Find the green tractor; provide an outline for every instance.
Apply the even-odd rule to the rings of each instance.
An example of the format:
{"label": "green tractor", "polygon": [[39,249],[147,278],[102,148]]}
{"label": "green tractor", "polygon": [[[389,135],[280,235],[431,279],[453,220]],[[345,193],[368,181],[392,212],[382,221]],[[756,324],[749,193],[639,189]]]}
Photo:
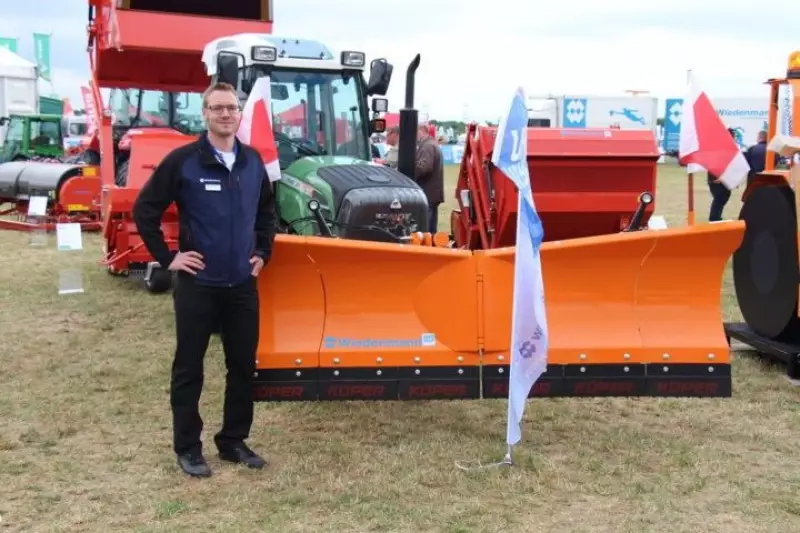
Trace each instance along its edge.
{"label": "green tractor", "polygon": [[377,95],[386,95],[393,67],[384,60],[372,61],[369,83],[364,79],[365,53],[346,51],[337,56],[321,43],[312,40],[278,37],[268,34],[241,34],[220,38],[208,44],[203,55],[207,70],[215,81],[225,81],[237,88],[241,102],[245,102],[258,79],[267,76],[270,81],[270,106],[281,175],[275,186],[281,232],[302,235],[323,235],[351,239],[390,242],[406,242],[412,233],[428,229],[428,202],[423,190],[413,179],[413,165],[404,173],[373,162],[374,152],[370,137],[385,130],[385,122],[378,117],[389,108],[386,98],[372,98],[370,109],[367,98]]}
{"label": "green tractor", "polygon": [[35,115],[25,115],[13,114],[7,117],[0,117],[0,126],[7,126],[5,138],[0,150],[0,163],[12,161],[60,161],[64,154],[64,146],[62,130],[62,117],[58,115],[41,114]]}

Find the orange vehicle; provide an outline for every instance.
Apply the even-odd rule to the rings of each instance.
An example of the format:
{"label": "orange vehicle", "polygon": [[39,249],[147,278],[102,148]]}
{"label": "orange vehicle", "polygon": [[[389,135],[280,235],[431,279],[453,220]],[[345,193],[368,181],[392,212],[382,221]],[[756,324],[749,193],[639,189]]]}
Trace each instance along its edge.
{"label": "orange vehicle", "polygon": [[[746,232],[741,246],[733,255],[733,275],[738,303],[745,322],[725,324],[727,335],[752,346],[762,353],[782,360],[787,363],[787,373],[794,379],[800,379],[800,314],[798,310],[798,272],[800,271],[798,221],[800,202],[796,193],[800,172],[795,156],[800,150],[788,149],[777,155],[774,147],[782,141],[777,132],[780,87],[788,87],[791,94],[791,135],[800,136],[800,51],[794,51],[789,58],[786,77],[768,80],[770,95],[767,135],[770,140],[764,171],[751,178],[743,195],[743,204],[739,218],[746,223]],[[777,169],[775,155],[789,156],[789,168]]]}
{"label": "orange vehicle", "polygon": [[[278,234],[271,259],[258,279],[261,306],[260,337],[256,360],[257,401],[365,400],[370,399],[468,399],[507,396],[515,248],[508,246],[474,250],[454,248],[437,236],[417,235],[406,245],[334,238],[327,228],[319,199],[307,202],[320,227],[319,235]],[[541,252],[550,338],[548,370],[531,393],[535,396],[670,396],[721,397],[731,396],[730,350],[721,324],[720,283],[726,263],[743,236],[744,223],[738,221],[665,230],[619,232],[622,221],[615,217],[606,234],[545,242]],[[398,167],[409,176],[413,171],[413,138],[418,118],[408,99],[402,113]],[[230,53],[219,51],[214,77],[237,84],[248,71],[239,71]],[[631,192],[633,214],[626,227],[639,229],[650,201]],[[647,154],[631,164],[646,169],[637,175],[654,188],[653,163]],[[419,55],[410,66],[407,87],[413,88],[413,72],[419,64]],[[246,57],[254,54],[241,50],[236,54]]]}

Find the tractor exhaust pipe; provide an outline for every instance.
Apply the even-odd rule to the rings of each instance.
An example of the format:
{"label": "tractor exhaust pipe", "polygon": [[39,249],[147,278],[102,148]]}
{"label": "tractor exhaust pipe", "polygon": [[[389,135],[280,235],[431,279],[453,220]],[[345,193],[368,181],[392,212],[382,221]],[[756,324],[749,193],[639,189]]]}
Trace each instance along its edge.
{"label": "tractor exhaust pipe", "polygon": [[420,62],[420,54],[417,54],[410,64],[407,70],[406,82],[405,107],[400,110],[399,125],[400,129],[398,153],[398,171],[414,180],[415,176],[416,142],[418,122],[418,112],[414,107],[414,90],[415,74]]}

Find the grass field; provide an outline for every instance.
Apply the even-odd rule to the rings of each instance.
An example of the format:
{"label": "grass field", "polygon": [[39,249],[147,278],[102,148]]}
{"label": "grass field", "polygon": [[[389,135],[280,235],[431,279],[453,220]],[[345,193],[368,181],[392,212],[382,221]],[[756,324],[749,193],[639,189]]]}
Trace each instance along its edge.
{"label": "grass field", "polygon": [[[109,277],[97,263],[102,251],[98,236],[86,236],[84,252],[57,252],[52,235],[46,248],[30,247],[26,233],[0,232],[0,337],[3,346],[0,389],[0,531],[37,532],[395,532],[702,533],[790,533],[800,531],[800,470],[797,466],[799,411],[798,392],[784,379],[785,371],[738,352],[734,360],[734,398],[715,400],[663,399],[532,400],[526,410],[523,442],[516,452],[516,468],[465,472],[454,467],[455,460],[498,461],[504,452],[506,401],[402,403],[259,404],[250,444],[272,462],[261,473],[221,464],[214,455],[210,437],[220,424],[224,365],[218,340],[211,341],[202,405],[208,456],[216,476],[206,480],[190,480],[179,473],[172,454],[168,386],[173,344],[171,297],[150,295],[134,283]],[[662,167],[655,206],[673,225],[685,223],[685,178],[679,169]],[[83,269],[85,294],[57,295],[60,269]],[[729,272],[724,281],[724,320],[737,317]],[[709,195],[703,178],[696,185],[699,222],[707,217]],[[731,219],[738,215],[741,193],[735,192],[725,213]]]}

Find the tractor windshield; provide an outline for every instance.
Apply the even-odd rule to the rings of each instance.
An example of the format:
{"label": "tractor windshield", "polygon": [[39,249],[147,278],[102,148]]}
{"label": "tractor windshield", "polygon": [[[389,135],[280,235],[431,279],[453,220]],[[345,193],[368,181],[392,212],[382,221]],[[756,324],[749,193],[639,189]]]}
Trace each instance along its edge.
{"label": "tractor windshield", "polygon": [[271,107],[274,131],[281,167],[285,168],[295,160],[308,155],[343,155],[365,160],[369,160],[371,156],[367,138],[367,125],[363,81],[359,72],[291,70],[275,68],[268,72],[257,67],[253,67],[245,76],[250,87],[257,77],[269,75],[271,83]]}
{"label": "tractor windshield", "polygon": [[49,148],[53,147],[59,149],[61,148],[61,140],[60,121],[52,120],[42,120],[34,117],[31,121],[31,146],[33,149],[42,148]]}
{"label": "tractor windshield", "polygon": [[170,127],[189,135],[198,134],[204,131],[204,124],[202,116],[202,93],[171,93],[163,91],[149,90],[116,90],[111,92],[110,103],[115,128],[126,129],[137,127]]}

